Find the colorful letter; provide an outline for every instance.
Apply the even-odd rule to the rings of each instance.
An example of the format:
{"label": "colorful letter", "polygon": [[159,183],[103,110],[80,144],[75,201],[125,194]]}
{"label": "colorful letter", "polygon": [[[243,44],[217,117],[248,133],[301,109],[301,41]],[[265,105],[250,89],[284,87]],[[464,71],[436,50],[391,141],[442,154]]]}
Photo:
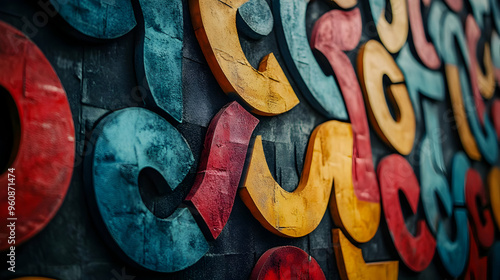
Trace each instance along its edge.
{"label": "colorful letter", "polygon": [[[406,0],[369,0],[372,17],[376,25],[376,28],[381,41],[388,51],[392,53],[397,53],[407,40],[408,30],[408,13]],[[391,16],[392,20],[390,24],[385,17],[386,1],[390,2],[392,12]]]}
{"label": "colorful letter", "polygon": [[197,175],[194,185],[185,200],[200,216],[214,239],[218,237],[228,220],[233,206],[235,197],[240,180],[251,135],[259,121],[249,113],[235,101],[226,106],[212,119],[206,135]]}
{"label": "colorful letter", "polygon": [[370,263],[365,263],[361,250],[353,245],[344,235],[340,229],[335,229],[332,231],[333,237],[333,241],[335,254],[340,273],[341,279],[359,280],[368,279],[377,279],[394,280],[398,279],[398,261],[394,261]]}
{"label": "colorful letter", "polygon": [[466,205],[471,218],[471,223],[473,226],[475,236],[480,246],[484,248],[488,248],[492,246],[495,238],[495,230],[490,210],[485,208],[488,202],[486,194],[480,174],[475,169],[469,169],[466,175],[466,187],[465,191],[466,195]]}
{"label": "colorful letter", "polygon": [[[438,119],[439,118],[437,110],[433,104],[420,97],[420,95],[432,100],[441,101],[445,101],[445,89],[444,78],[440,72],[429,70],[416,61],[410,51],[408,44],[403,47],[398,56],[397,63],[406,78],[406,84],[413,106],[417,125],[423,121],[425,125],[426,137],[429,137],[432,149],[432,153],[434,168],[442,174],[446,174],[446,169],[443,157],[442,147],[441,149],[440,129]],[[424,102],[430,104],[423,105]],[[422,113],[424,117],[422,121]]]}
{"label": "colorful letter", "polygon": [[[464,32],[462,28],[460,19],[455,15],[449,12],[444,12],[442,22],[443,23],[435,27],[439,30],[431,34],[434,42],[441,42],[436,44],[437,50],[442,56],[445,63],[445,68],[453,109],[461,140],[465,150],[470,157],[475,160],[479,160],[482,154],[488,163],[494,163],[498,156],[498,143],[494,129],[489,118],[484,117],[484,133],[481,126],[474,103],[471,99],[471,90],[474,90],[469,82],[469,77],[466,70],[471,64]],[[444,9],[436,4],[431,7],[431,13],[433,13],[432,9],[439,11]],[[471,73],[473,84],[476,70],[474,66]],[[457,40],[460,50],[455,49],[455,42]]]}
{"label": "colorful letter", "polygon": [[353,49],[358,45],[361,35],[361,16],[358,7],[350,11],[332,10],[321,17],[316,23],[313,29],[311,39],[311,44],[313,48],[321,52],[328,60],[335,74],[341,90],[347,109],[352,127],[353,133],[354,148],[353,155],[353,181],[354,191],[358,199],[370,202],[379,202],[380,198],[376,175],[374,170],[369,129],[363,98],[356,74],[352,65],[348,57],[343,51],[348,51]]}
{"label": "colorful letter", "polygon": [[341,94],[337,84],[334,78],[325,74],[315,58],[310,46],[306,30],[306,15],[308,0],[273,0],[273,8],[277,21],[277,31],[279,47],[291,74],[301,91],[308,100],[311,105],[322,114],[329,118],[340,120],[347,120],[347,114]]}
{"label": "colorful letter", "polygon": [[411,208],[413,214],[417,214],[417,209],[420,198],[420,186],[411,166],[404,158],[399,155],[391,155],[384,158],[378,165],[378,170],[382,199],[382,203],[386,221],[394,243],[399,255],[404,263],[412,270],[417,272],[422,271],[429,265],[433,258],[436,246],[436,242],[426,224],[425,220],[419,220],[417,227],[417,233],[415,237],[408,231],[401,208],[401,203],[399,199],[399,191],[403,192]]}
{"label": "colorful letter", "polygon": [[440,59],[433,44],[427,40],[423,23],[421,7],[421,1],[427,8],[430,4],[431,0],[408,0],[408,8],[409,20],[413,42],[416,51],[420,59],[424,65],[431,69],[438,69],[441,64]]}
{"label": "colorful letter", "polygon": [[261,256],[254,268],[250,277],[251,280],[267,280],[290,279],[299,279],[322,280],[326,279],[321,268],[315,259],[299,248],[291,246],[283,246],[270,249]]}
{"label": "colorful letter", "polygon": [[380,215],[380,203],[361,201],[356,197],[352,183],[352,164],[353,138],[350,124],[333,121],[329,121],[318,126],[311,135],[301,179],[295,191],[291,193],[284,190],[274,180],[267,165],[260,136],[256,139],[250,161],[244,185],[240,192],[241,197],[252,213],[266,229],[278,235],[292,237],[298,237],[307,235],[317,227],[323,216],[327,207],[333,183],[335,191],[331,199],[331,210],[334,222],[344,230],[354,239],[359,242],[368,242],[376,232]]}
{"label": "colorful letter", "polygon": [[[52,219],[60,207],[66,195],[73,171],[75,148],[75,136],[72,116],[66,94],[57,75],[48,61],[38,47],[19,31],[6,23],[0,22],[0,33],[3,37],[0,41],[0,94],[6,94],[10,95],[12,102],[9,109],[12,119],[4,121],[18,120],[13,126],[15,133],[12,153],[7,166],[0,166],[0,181],[4,187],[0,194],[0,216],[5,222],[9,216],[8,209],[11,193],[15,191],[15,204],[20,207],[15,207],[16,229],[15,244],[9,244],[5,241],[0,244],[0,250],[19,245],[32,237],[43,229]],[[15,175],[15,185],[8,189],[9,179],[14,178],[8,175]],[[8,232],[8,228],[4,226],[0,231],[3,235]],[[12,172],[8,172],[6,167],[16,169]]]}
{"label": "colorful letter", "polygon": [[[439,218],[436,236],[437,246],[437,251],[440,257],[442,263],[448,273],[453,277],[458,277],[465,269],[469,252],[469,237],[467,217],[467,211],[462,208],[457,208],[453,209],[453,205],[463,207],[465,204],[465,175],[470,166],[467,156],[464,153],[460,152],[453,157],[452,172],[452,194],[450,195],[448,190],[442,193],[436,193],[445,207],[445,214],[450,220],[453,217],[456,227],[455,240],[451,240],[445,228],[443,227]],[[433,221],[428,215],[427,217],[428,221]],[[429,204],[423,206],[425,210]],[[428,194],[427,197],[430,195],[436,194]]]}
{"label": "colorful letter", "polygon": [[90,179],[86,183],[91,212],[101,229],[104,237],[110,240],[111,246],[128,262],[156,272],[172,272],[182,270],[198,261],[208,250],[208,244],[188,208],[177,208],[172,215],[164,219],[156,217],[143,203],[138,184],[139,173],[145,169],[155,170],[167,183],[157,182],[161,188],[175,189],[184,178],[192,166],[194,159],[187,142],[177,130],[165,120],[156,114],[141,108],[129,108],[112,113],[99,122],[92,135],[91,141],[94,145],[93,153],[85,159],[87,178]]}
{"label": "colorful letter", "polygon": [[226,94],[235,94],[257,114],[269,116],[280,114],[290,110],[300,102],[297,98],[281,67],[272,53],[263,58],[258,70],[253,68],[246,58],[241,47],[236,26],[237,9],[249,0],[189,0],[191,16],[197,39],[212,71],[220,86]]}
{"label": "colorful letter", "polygon": [[182,0],[171,0],[167,1],[161,0],[139,0],[137,6],[141,10],[137,12],[139,20],[140,29],[137,42],[136,53],[136,72],[138,81],[144,80],[149,91],[146,95],[146,100],[155,106],[166,112],[178,122],[182,122],[183,112],[182,79],[182,59],[183,37],[183,23]]}
{"label": "colorful letter", "polygon": [[[358,56],[358,73],[366,102],[368,105],[368,114],[371,122],[376,132],[385,143],[403,155],[407,155],[412,151],[416,128],[414,111],[404,82],[404,78],[403,74],[391,56],[380,43],[374,40],[370,40],[361,47]],[[384,92],[383,79],[384,75],[388,76],[393,84],[388,87],[387,92],[395,112],[395,118],[392,117],[387,104]]]}

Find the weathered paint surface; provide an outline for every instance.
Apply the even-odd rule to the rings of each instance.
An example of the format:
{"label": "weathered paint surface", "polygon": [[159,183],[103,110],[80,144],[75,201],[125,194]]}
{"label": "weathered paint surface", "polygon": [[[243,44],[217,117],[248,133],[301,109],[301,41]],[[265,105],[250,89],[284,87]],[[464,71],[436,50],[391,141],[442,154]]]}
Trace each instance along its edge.
{"label": "weathered paint surface", "polygon": [[[255,140],[253,149],[250,155],[250,161],[243,187],[240,191],[240,196],[255,217],[268,230],[278,235],[292,237],[298,237],[307,235],[317,227],[327,208],[333,183],[332,165],[338,160],[334,158],[339,156],[332,145],[337,145],[344,142],[334,138],[340,133],[351,133],[349,125],[333,121],[319,125],[311,134],[308,147],[301,179],[298,186],[294,192],[287,192],[274,180],[267,164],[260,135]],[[352,151],[352,142],[343,145]]]}
{"label": "weathered paint surface", "polygon": [[[436,167],[433,153],[431,139],[427,136],[434,132],[428,132],[421,141],[420,154],[420,179],[422,191],[422,200],[424,208],[424,212],[430,227],[433,233],[437,233],[440,222],[439,206],[437,202],[438,196],[446,209],[447,213],[451,215],[453,204],[449,189],[449,185],[447,180],[445,174]],[[433,103],[423,103],[431,107]]]}
{"label": "weathered paint surface", "polygon": [[267,251],[260,257],[255,266],[250,277],[251,280],[267,280],[290,279],[299,279],[322,280],[326,279],[324,274],[316,260],[299,248],[291,246],[283,246],[270,249]]}
{"label": "weathered paint surface", "polygon": [[[423,209],[431,231],[436,234],[437,251],[444,267],[448,273],[455,276],[460,275],[466,265],[467,257],[468,236],[466,228],[467,222],[467,215],[464,209],[453,209],[454,206],[465,206],[465,197],[464,193],[465,183],[463,175],[470,168],[466,155],[460,154],[453,161],[453,170],[452,193],[450,193],[446,169],[443,157],[442,142],[440,138],[441,132],[439,121],[440,116],[437,101],[444,101],[445,88],[443,76],[437,72],[426,69],[417,63],[410,53],[409,48],[405,45],[398,58],[398,63],[407,78],[407,86],[414,105],[418,122],[423,118],[425,133],[420,143],[420,174],[421,194],[423,205]],[[453,219],[457,226],[456,238],[452,240],[443,226],[444,219]],[[440,216],[439,200],[443,206],[446,213],[446,217]],[[425,98],[421,98],[419,94],[422,94]],[[422,114],[419,112],[422,107]]]}
{"label": "weathered paint surface", "polygon": [[409,26],[408,23],[408,13],[406,0],[389,0],[392,9],[392,20],[389,24],[385,16],[386,0],[369,0],[369,2],[372,17],[376,25],[376,28],[381,41],[387,50],[392,53],[397,53],[405,43],[407,39]]}
{"label": "weathered paint surface", "polygon": [[312,32],[311,41],[312,48],[321,52],[328,60],[335,74],[340,87],[349,116],[352,127],[354,144],[352,173],[354,190],[356,197],[360,200],[371,202],[378,202],[380,197],[376,175],[374,169],[369,129],[364,103],[361,91],[354,68],[346,54],[342,51],[349,51],[353,49],[358,45],[361,35],[361,15],[359,9],[356,8],[350,11],[346,11],[334,10],[327,13],[317,20]]}
{"label": "weathered paint surface", "polygon": [[470,222],[473,226],[474,235],[479,245],[484,248],[488,248],[492,246],[495,238],[495,228],[490,209],[486,208],[488,201],[481,176],[475,169],[469,169],[466,175],[466,184],[465,193],[467,210],[471,218]]}
{"label": "weathered paint surface", "polygon": [[440,129],[438,120],[439,116],[437,109],[434,104],[424,105],[426,99],[420,97],[422,96],[435,101],[445,101],[445,87],[443,75],[439,72],[427,69],[415,60],[410,51],[409,45],[405,45],[400,52],[396,61],[404,75],[408,92],[413,105],[417,125],[418,124],[424,122],[426,132],[425,137],[428,137],[432,148],[433,166],[429,166],[434,168],[442,174],[446,174],[446,169],[444,161],[440,138]]}
{"label": "weathered paint surface", "polygon": [[182,122],[183,113],[182,70],[183,28],[183,23],[182,0],[171,0],[167,1],[159,0],[139,0],[137,6],[138,23],[139,32],[136,49],[136,70],[137,80],[147,88],[146,100],[152,105],[158,107],[166,112],[179,122]]}
{"label": "weathered paint surface", "polygon": [[[17,147],[17,153],[11,161],[9,168],[15,168],[15,217],[17,218],[15,232],[15,244],[8,244],[5,238],[0,245],[0,250],[4,250],[13,245],[18,245],[26,241],[42,230],[52,219],[60,207],[66,195],[73,172],[75,148],[75,136],[73,120],[66,94],[53,68],[38,47],[19,31],[6,23],[0,22],[0,33],[3,37],[0,41],[0,85],[9,93],[18,108],[12,108],[12,112],[18,111],[19,127],[13,127],[19,131],[19,138],[14,140]],[[7,222],[9,205],[8,194],[8,188],[9,178],[7,170],[0,170],[0,182],[4,187],[0,193],[0,217]],[[0,229],[0,234],[10,235],[8,227],[4,226]]]}
{"label": "weathered paint surface", "polygon": [[130,31],[136,26],[136,22],[132,6],[131,1],[120,1],[119,5],[107,0],[50,0],[51,3],[65,21],[76,30],[82,34],[93,38],[106,39],[113,39],[124,35]]}
{"label": "weathered paint surface", "polygon": [[252,67],[242,50],[236,25],[237,9],[249,0],[220,1],[216,0],[189,0],[191,16],[196,36],[207,61],[220,86],[226,94],[235,94],[247,105],[252,108],[253,113],[269,116],[280,114],[290,110],[299,103],[298,99],[281,67],[273,54],[269,54],[262,59],[258,70]]}
{"label": "weathered paint surface", "polygon": [[325,74],[315,58],[310,46],[306,30],[306,15],[308,0],[273,0],[273,10],[275,15],[277,24],[276,29],[280,49],[291,75],[299,88],[312,106],[319,112],[328,118],[340,120],[347,120],[347,112],[342,97],[341,92],[334,78]]}
{"label": "weathered paint surface", "polygon": [[166,182],[158,185],[159,191],[164,192],[166,188],[175,189],[184,178],[195,160],[186,141],[173,126],[156,114],[141,108],[127,108],[110,114],[100,122],[94,130],[91,141],[95,145],[92,155],[86,158],[87,173],[91,181],[87,183],[90,206],[97,224],[104,223],[101,228],[105,238],[110,237],[112,247],[126,260],[147,269],[160,272],[172,272],[184,269],[198,261],[208,250],[208,244],[190,212],[187,208],[177,208],[172,215],[164,219],[156,217],[151,211],[147,209],[141,198],[138,183],[139,173],[145,168],[153,168]]}
{"label": "weathered paint surface", "polygon": [[[403,74],[391,56],[380,43],[374,40],[370,40],[362,46],[358,54],[358,74],[366,103],[368,104],[368,115],[375,130],[381,139],[389,146],[404,155],[408,155],[412,150],[414,141],[416,128],[414,111],[404,82],[404,78]],[[395,118],[392,116],[387,104],[384,91],[383,79],[384,75],[388,76],[393,84],[388,87],[387,94],[394,109],[395,113]]]}
{"label": "weathered paint surface", "polygon": [[238,8],[237,19],[237,24],[238,30],[242,32],[247,36],[253,39],[257,40],[266,36],[270,34],[274,26],[274,19],[270,8],[268,3],[264,0],[250,0]]}
{"label": "weathered paint surface", "polygon": [[370,263],[365,263],[361,250],[353,245],[345,236],[340,229],[332,229],[334,249],[337,263],[341,279],[348,279],[353,280],[358,279],[362,280],[375,279],[380,279],[393,280],[398,279],[398,261],[393,261]]}
{"label": "weathered paint surface", "polygon": [[489,193],[489,197],[491,206],[492,213],[495,219],[496,225],[498,230],[500,230],[500,168],[494,166],[490,171],[487,180]]}
{"label": "weathered paint surface", "polygon": [[[448,182],[443,174],[436,171],[432,166],[432,152],[428,138],[423,138],[421,146],[422,151],[420,165],[421,169],[420,174],[422,191],[421,195],[423,203],[424,212],[430,229],[436,236],[437,247],[437,252],[445,269],[451,276],[456,277],[462,273],[466,265],[468,253],[468,247],[469,237],[467,229],[467,213],[465,209],[461,208],[454,208],[454,206],[465,206],[465,182],[464,175],[467,171],[470,165],[466,156],[462,153],[458,153],[453,157],[452,176],[452,191],[450,194]],[[455,238],[452,239],[442,223],[447,219],[451,219],[456,225]],[[439,204],[442,204],[445,216],[440,215]]]}
{"label": "weathered paint surface", "polygon": [[470,165],[466,155],[460,151],[453,157],[452,172],[452,192],[451,196],[448,191],[436,193],[444,206],[446,215],[449,219],[453,219],[456,226],[455,238],[452,240],[445,228],[441,224],[444,217],[438,218],[438,224],[436,236],[437,246],[437,251],[440,257],[442,263],[447,273],[453,277],[457,277],[462,274],[466,266],[469,252],[469,238],[467,217],[467,213],[466,209],[460,208],[453,208],[453,204],[456,206],[463,206],[465,202],[465,181],[464,176]]}
{"label": "weathered paint surface", "polygon": [[202,218],[214,239],[218,237],[226,224],[231,212],[244,165],[248,147],[252,133],[259,121],[249,113],[236,102],[232,102],[221,110],[212,120],[207,132],[195,182],[186,200]]}
{"label": "weathered paint surface", "polygon": [[481,154],[478,148],[476,141],[473,136],[469,125],[467,121],[467,115],[464,106],[464,102],[461,93],[462,90],[460,84],[458,71],[459,71],[457,67],[452,65],[446,65],[445,68],[447,82],[450,96],[453,104],[452,109],[453,107],[454,118],[457,125],[459,135],[463,148],[469,157],[473,160],[481,160]]}
{"label": "weathered paint surface", "polygon": [[[441,55],[445,63],[445,71],[446,75],[456,121],[463,147],[467,153],[472,159],[477,160],[481,159],[481,155],[490,163],[494,163],[498,156],[498,147],[496,135],[490,120],[484,116],[484,132],[478,119],[477,112],[472,99],[471,101],[471,90],[475,90],[469,81],[469,76],[466,70],[471,64],[464,32],[459,19],[455,14],[448,12],[443,12],[442,17],[443,24],[435,27],[438,31],[431,35],[436,45],[438,51]],[[470,73],[472,78],[476,76],[476,68],[471,68],[474,70]],[[442,10],[438,5],[432,5],[431,10],[437,7],[435,11]],[[456,49],[456,42],[457,42],[460,49]]]}
{"label": "weathered paint surface", "polygon": [[348,233],[352,238],[359,242],[366,242],[370,240],[377,230],[380,217],[380,203],[361,201],[355,196],[352,180],[352,162],[353,138],[350,124],[333,121],[329,121],[318,126],[313,132],[310,138],[301,179],[298,186],[294,192],[287,192],[276,183],[269,170],[264,153],[260,135],[256,139],[250,160],[244,185],[240,192],[241,197],[254,216],[268,230],[278,235],[290,237],[298,237],[306,235],[313,231],[318,225],[326,210],[333,185],[335,190],[330,201],[330,209],[335,223]]}
{"label": "weathered paint surface", "polygon": [[394,154],[386,157],[379,163],[378,170],[382,199],[382,203],[386,221],[394,244],[404,264],[413,271],[423,271],[431,262],[433,258],[436,246],[436,242],[432,234],[426,224],[425,220],[418,220],[416,237],[412,235],[407,228],[401,207],[401,203],[399,199],[399,191],[403,192],[411,208],[413,214],[416,214],[420,198],[420,186],[411,166],[403,157]]}
{"label": "weathered paint surface", "polygon": [[[487,279],[488,269],[488,257],[481,257],[479,254],[479,249],[476,243],[475,238],[470,238],[469,257],[467,268],[463,276],[463,280],[474,280]],[[470,237],[473,236],[473,231],[470,225],[468,227]],[[499,266],[496,262],[494,266]],[[493,279],[499,279],[497,278],[490,278]]]}
{"label": "weathered paint surface", "polygon": [[[433,44],[427,40],[423,22],[421,6],[421,1],[425,7],[430,6],[431,0],[408,0],[408,14],[413,44],[420,59],[425,66],[431,69],[438,69],[441,64],[440,59]],[[422,67],[419,63],[418,66]]]}

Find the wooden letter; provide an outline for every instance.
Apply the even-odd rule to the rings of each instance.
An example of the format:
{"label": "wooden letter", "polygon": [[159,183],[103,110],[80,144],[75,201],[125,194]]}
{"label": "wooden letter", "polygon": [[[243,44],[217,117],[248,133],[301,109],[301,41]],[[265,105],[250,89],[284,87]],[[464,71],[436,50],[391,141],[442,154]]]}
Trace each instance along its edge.
{"label": "wooden letter", "polygon": [[466,175],[466,187],[465,191],[466,195],[466,203],[473,227],[474,236],[478,242],[480,246],[486,249],[492,246],[495,238],[495,229],[490,210],[485,208],[488,202],[487,199],[486,194],[480,174],[475,169],[469,169]]}
{"label": "wooden letter", "polygon": [[[7,166],[0,166],[0,183],[4,186],[0,194],[0,218],[5,221],[10,217],[8,209],[11,194],[15,191],[15,203],[20,207],[15,207],[16,227],[15,244],[9,244],[5,238],[0,244],[0,250],[6,249],[13,245],[18,245],[28,240],[42,230],[52,219],[60,207],[66,195],[73,173],[75,149],[75,135],[72,115],[66,94],[56,73],[40,49],[23,34],[12,26],[0,21],[0,33],[2,37],[0,44],[0,94],[8,93],[13,101],[10,108],[12,120],[19,119],[13,125],[17,135],[13,135],[14,143],[14,148]],[[9,229],[4,226],[0,229],[0,234],[7,234]],[[16,169],[12,172],[7,172],[7,167]],[[10,133],[4,130],[0,133]]]}
{"label": "wooden letter", "polygon": [[420,59],[424,65],[431,69],[438,69],[441,64],[440,59],[433,44],[427,40],[423,23],[421,7],[421,2],[426,6],[430,5],[431,0],[408,0],[408,8],[409,20],[413,42],[414,47]]}
{"label": "wooden letter", "polygon": [[194,159],[187,142],[177,130],[164,119],[152,112],[142,108],[127,108],[113,113],[101,120],[93,132],[91,142],[94,148],[92,154],[85,159],[86,182],[86,186],[91,212],[103,235],[124,260],[152,271],[163,272],[172,272],[182,270],[197,262],[209,249],[208,244],[188,208],[177,208],[173,214],[164,219],[156,216],[146,207],[141,198],[138,185],[139,173],[146,168],[157,171],[158,188],[166,188],[175,189],[184,178],[192,166]]}
{"label": "wooden letter", "polygon": [[250,279],[253,280],[268,280],[291,279],[299,279],[322,280],[326,279],[321,268],[315,259],[299,248],[291,246],[283,246],[271,249],[265,252],[259,259],[252,272]]}
{"label": "wooden letter", "polygon": [[240,180],[251,135],[259,121],[234,101],[220,110],[218,114],[212,119],[206,135],[197,175],[194,185],[186,198],[186,202],[191,206],[202,219],[214,239],[218,237],[228,220],[233,206],[235,197]]}
{"label": "wooden letter", "polygon": [[[408,19],[407,0],[369,0],[372,17],[376,25],[376,28],[381,41],[388,51],[392,53],[397,53],[407,40],[408,30]],[[392,9],[392,20],[390,24],[385,17],[385,12],[387,1],[389,1]]]}
{"label": "wooden letter", "polygon": [[[498,154],[498,143],[494,129],[489,118],[484,117],[484,133],[477,115],[477,110],[471,98],[471,90],[477,89],[476,71],[476,67],[470,68],[471,77],[469,77],[466,69],[471,65],[470,58],[465,38],[464,30],[462,29],[461,22],[457,15],[450,12],[444,12],[442,15],[442,24],[434,27],[438,30],[431,35],[445,63],[445,70],[456,122],[463,147],[467,153],[472,159],[477,160],[481,159],[481,154],[489,163],[493,163],[497,160]],[[444,10],[441,3],[437,3],[431,7],[431,14]],[[455,42],[457,42],[460,49],[456,49]],[[472,80],[472,87],[469,81]]]}
{"label": "wooden letter", "polygon": [[295,82],[310,104],[319,112],[329,118],[340,120],[347,120],[347,112],[343,101],[342,96],[334,77],[326,75],[315,58],[310,46],[306,30],[306,13],[309,0],[273,0],[273,8],[277,21],[277,31],[279,47],[291,74]]}
{"label": "wooden letter", "polygon": [[[373,40],[371,40],[361,47],[358,56],[358,73],[366,102],[368,105],[368,111],[371,122],[375,130],[382,140],[388,145],[403,155],[407,155],[412,151],[416,128],[414,111],[404,82],[404,76],[392,57],[384,48],[381,44]],[[388,76],[393,84],[387,89],[389,98],[395,112],[396,120],[392,117],[387,104],[384,92],[383,79],[384,75]]]}
{"label": "wooden letter", "polygon": [[398,279],[398,261],[394,261],[370,263],[365,263],[360,249],[355,247],[344,235],[340,229],[335,229],[332,231],[333,237],[333,241],[335,254],[341,279],[358,280],[378,279],[393,280]]}
{"label": "wooden letter", "polygon": [[[443,153],[441,145],[439,121],[439,117],[436,105],[428,99],[438,101],[445,101],[445,83],[443,75],[440,72],[427,69],[416,60],[411,53],[408,44],[403,47],[398,56],[397,63],[406,78],[406,84],[413,106],[417,124],[424,122],[425,132],[425,137],[428,137],[431,145],[434,168],[442,174],[446,174],[446,169],[443,157]],[[421,98],[422,95],[427,98]]]}
{"label": "wooden letter", "polygon": [[399,199],[399,191],[403,192],[410,205],[413,214],[417,214],[417,209],[420,198],[420,187],[416,177],[411,166],[404,158],[399,155],[391,155],[384,158],[378,165],[378,170],[382,199],[382,203],[386,221],[393,241],[398,253],[405,265],[414,271],[422,271],[429,265],[433,258],[436,246],[436,242],[426,224],[425,220],[419,220],[417,227],[417,233],[415,237],[408,231],[401,208],[401,203]]}
{"label": "wooden letter", "polygon": [[290,193],[281,188],[273,178],[267,166],[260,135],[255,141],[244,185],[240,192],[241,197],[252,213],[266,229],[278,235],[290,237],[299,237],[307,235],[317,227],[323,216],[327,206],[333,184],[335,189],[331,199],[331,210],[334,222],[344,230],[354,239],[359,242],[366,242],[370,240],[377,230],[380,217],[380,203],[360,201],[355,195],[352,180],[352,162],[353,138],[350,124],[333,121],[329,121],[318,126],[311,135],[301,179],[298,186],[294,192]]}
{"label": "wooden letter", "polygon": [[253,68],[246,58],[241,47],[236,26],[237,9],[249,0],[189,0],[191,16],[197,39],[212,71],[220,86],[226,94],[235,94],[257,114],[269,116],[280,114],[290,110],[299,103],[298,99],[278,62],[272,53],[263,58],[258,70]]}
{"label": "wooden letter", "polygon": [[363,99],[360,87],[353,67],[348,57],[343,51],[348,51],[353,49],[358,45],[361,34],[361,16],[358,8],[348,11],[332,10],[321,17],[316,23],[313,29],[311,39],[311,44],[313,48],[321,52],[328,60],[335,74],[343,95],[351,123],[353,132],[354,149],[353,154],[353,184],[355,193],[358,199],[370,202],[379,202],[380,198],[376,176],[374,169],[371,149],[369,128]]}
{"label": "wooden letter", "polygon": [[136,49],[136,72],[138,81],[144,81],[148,90],[146,94],[146,101],[166,112],[178,122],[182,122],[183,112],[182,77],[183,22],[182,0],[139,0],[138,2],[139,28],[140,26]]}

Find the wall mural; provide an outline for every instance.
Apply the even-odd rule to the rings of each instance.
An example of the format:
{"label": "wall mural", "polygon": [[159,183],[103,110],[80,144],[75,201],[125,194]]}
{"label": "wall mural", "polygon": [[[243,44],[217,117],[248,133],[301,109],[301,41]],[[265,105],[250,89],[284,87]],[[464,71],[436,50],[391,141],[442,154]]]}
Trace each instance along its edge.
{"label": "wall mural", "polygon": [[316,0],[182,0],[169,1],[41,0],[34,4],[0,1],[0,127],[3,131],[0,140],[0,217],[6,224],[0,231],[0,246],[5,259],[1,279],[453,279],[500,279],[500,36],[500,3],[496,0]]}

